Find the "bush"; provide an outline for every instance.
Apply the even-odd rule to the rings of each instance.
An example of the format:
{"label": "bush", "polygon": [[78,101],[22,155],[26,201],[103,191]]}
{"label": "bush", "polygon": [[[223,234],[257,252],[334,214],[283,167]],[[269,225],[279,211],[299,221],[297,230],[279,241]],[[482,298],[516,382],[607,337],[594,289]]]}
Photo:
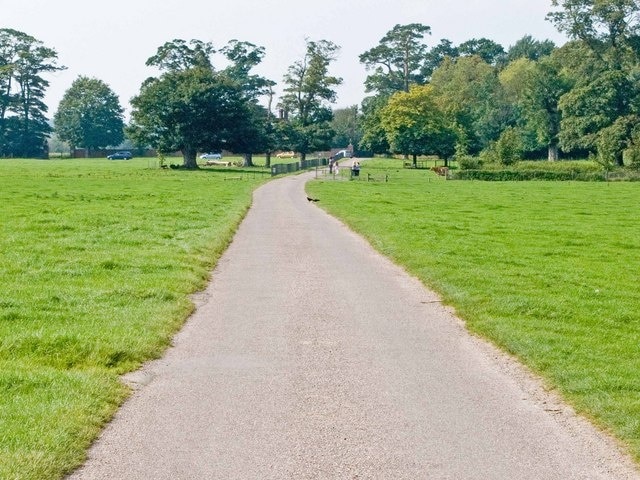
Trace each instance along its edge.
{"label": "bush", "polygon": [[636,170],[640,170],[640,146],[633,145],[631,148],[627,149],[624,153],[625,164],[627,164],[629,169]]}
{"label": "bush", "polygon": [[482,168],[483,163],[481,159],[477,157],[474,157],[470,155],[462,155],[456,158],[459,168],[463,170],[478,170]]}
{"label": "bush", "polygon": [[498,160],[503,165],[512,165],[521,159],[523,149],[522,142],[518,133],[514,128],[508,128],[503,131],[499,139],[495,144],[495,148]]}
{"label": "bush", "polygon": [[500,170],[463,170],[451,173],[449,179],[462,180],[501,181],[529,181],[533,180],[556,181],[567,181],[571,180],[578,181],[604,181],[605,179],[603,172],[581,172],[537,170],[527,170],[504,169]]}
{"label": "bush", "polygon": [[[571,180],[578,181],[640,181],[640,169],[635,168],[631,163],[625,168],[618,168],[608,172],[603,170],[602,166],[595,161],[578,160],[550,162],[545,160],[537,161],[521,161],[507,169],[496,163],[487,164],[481,168],[469,168],[454,172],[450,170],[448,178],[460,180],[505,181],[524,181],[535,180],[558,181],[567,181]],[[475,159],[478,164],[482,159]],[[627,152],[626,160],[630,160]],[[474,163],[470,161],[469,165]]]}
{"label": "bush", "polygon": [[497,141],[492,143],[482,152],[480,157],[483,162],[496,163],[505,166],[515,165],[522,157],[523,147],[521,139],[518,133],[515,129],[510,127],[504,130]]}
{"label": "bush", "polygon": [[567,172],[572,174],[589,173],[597,173],[602,171],[601,166],[595,162],[582,160],[567,161],[569,160],[550,162],[547,160],[541,160],[537,161],[522,161],[513,167],[511,167],[520,171],[527,170],[540,170],[556,172]]}

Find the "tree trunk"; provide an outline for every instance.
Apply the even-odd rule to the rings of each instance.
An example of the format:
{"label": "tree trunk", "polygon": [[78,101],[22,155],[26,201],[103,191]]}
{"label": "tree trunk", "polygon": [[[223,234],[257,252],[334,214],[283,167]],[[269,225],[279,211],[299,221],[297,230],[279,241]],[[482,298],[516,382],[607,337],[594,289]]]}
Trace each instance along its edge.
{"label": "tree trunk", "polygon": [[187,147],[182,150],[183,158],[183,167],[186,169],[198,169],[197,160],[196,158],[197,154],[196,150]]}
{"label": "tree trunk", "polygon": [[243,155],[244,161],[244,167],[253,167],[254,165],[252,159],[252,154],[250,153],[246,153]]}
{"label": "tree trunk", "polygon": [[549,161],[553,162],[558,160],[559,156],[559,152],[558,145],[555,143],[550,143],[548,146],[548,161]]}
{"label": "tree trunk", "polygon": [[415,154],[412,155],[412,159],[413,167],[416,168],[417,168],[417,155]]}
{"label": "tree trunk", "polygon": [[270,168],[271,166],[271,152],[267,152],[266,155],[265,166],[266,168]]}

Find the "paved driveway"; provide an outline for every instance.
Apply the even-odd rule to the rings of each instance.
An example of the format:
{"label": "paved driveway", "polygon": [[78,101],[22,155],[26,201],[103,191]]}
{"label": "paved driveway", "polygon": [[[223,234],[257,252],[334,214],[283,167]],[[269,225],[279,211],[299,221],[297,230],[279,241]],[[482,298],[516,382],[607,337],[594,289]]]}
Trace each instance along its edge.
{"label": "paved driveway", "polygon": [[468,335],[460,323],[435,295],[374,251],[361,239],[304,197],[304,183],[312,174],[276,179],[255,192],[254,205],[213,274],[209,288],[198,297],[199,307],[164,358],[128,377],[138,388],[90,452],[87,464],[72,479],[431,479],[537,479],[636,479],[637,473],[610,442],[552,398],[520,368],[486,344]]}

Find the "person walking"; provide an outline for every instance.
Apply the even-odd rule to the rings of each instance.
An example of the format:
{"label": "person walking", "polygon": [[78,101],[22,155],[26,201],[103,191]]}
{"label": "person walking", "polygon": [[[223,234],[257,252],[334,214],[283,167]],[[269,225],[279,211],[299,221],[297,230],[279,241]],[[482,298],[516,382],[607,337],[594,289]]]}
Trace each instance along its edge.
{"label": "person walking", "polygon": [[358,177],[360,172],[360,164],[357,159],[354,159],[352,165],[351,169],[353,178],[354,177]]}

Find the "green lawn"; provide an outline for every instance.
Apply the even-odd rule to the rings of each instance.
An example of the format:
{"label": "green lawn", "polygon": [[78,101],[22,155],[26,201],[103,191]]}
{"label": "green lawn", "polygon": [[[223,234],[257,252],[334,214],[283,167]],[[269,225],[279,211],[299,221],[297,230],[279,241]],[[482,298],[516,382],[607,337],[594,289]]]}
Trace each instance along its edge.
{"label": "green lawn", "polygon": [[[442,294],[447,303],[453,305],[471,330],[484,336],[518,357],[563,394],[576,408],[624,441],[636,459],[640,460],[640,235],[637,209],[640,204],[640,183],[528,182],[448,182],[428,171],[403,169],[398,161],[372,161],[363,165],[360,181],[314,181],[307,186],[310,194],[321,199],[319,204],[365,235],[375,247]],[[389,174],[389,182],[365,182],[368,172],[380,179]]]}
{"label": "green lawn", "polygon": [[[154,158],[120,162],[101,160],[0,160],[0,479],[56,479],[82,461],[87,447],[127,394],[117,376],[160,354],[193,308],[188,295],[204,286],[209,270],[226,246],[250,202],[252,189],[267,178],[259,167],[250,171],[214,167],[195,172],[157,169]],[[640,202],[640,183],[523,182],[517,183],[448,182],[426,170],[403,170],[399,161],[373,161],[363,165],[360,181],[313,181],[308,188],[321,204],[370,238],[371,243],[436,289],[456,308],[472,330],[486,336],[530,365],[584,412],[625,441],[640,460],[639,297],[638,288],[640,229],[634,210]],[[378,181],[388,176],[389,182],[366,182],[368,172]]]}
{"label": "green lawn", "polygon": [[0,160],[0,452],[0,479],[56,479],[83,460],[86,448],[128,393],[118,380],[118,374],[137,368],[143,361],[159,356],[193,308],[188,295],[204,287],[210,269],[225,248],[250,203],[252,189],[267,177],[236,169],[232,180],[225,169],[193,172],[149,168],[154,160],[136,159],[132,161],[82,160]]}

